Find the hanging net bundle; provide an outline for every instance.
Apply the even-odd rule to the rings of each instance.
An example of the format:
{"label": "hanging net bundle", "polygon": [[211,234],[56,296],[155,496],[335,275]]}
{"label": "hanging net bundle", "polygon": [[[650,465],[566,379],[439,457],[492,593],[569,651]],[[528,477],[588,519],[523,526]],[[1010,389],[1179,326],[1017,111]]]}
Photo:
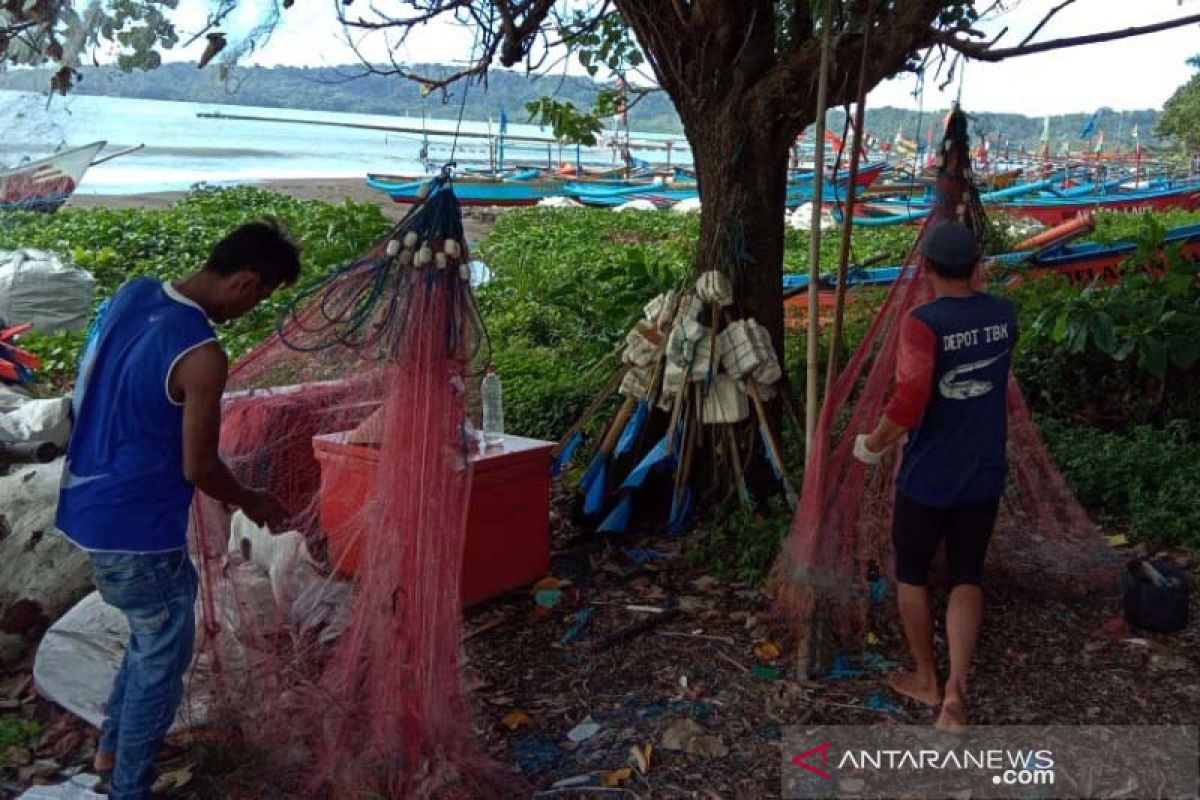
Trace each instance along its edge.
{"label": "hanging net bundle", "polygon": [[473,438],[463,432],[477,351],[484,339],[471,292],[461,213],[447,174],[442,174],[427,198],[361,259],[304,289],[274,336],[233,367],[223,416],[222,455],[242,482],[277,495],[292,513],[287,533],[274,536],[201,496],[193,515],[202,577],[202,634],[190,705],[214,731],[232,736],[263,757],[266,771],[297,795],[319,797],[486,796],[492,769],[472,743],[469,715],[460,679],[460,580],[470,487]]}
{"label": "hanging net bundle", "polygon": [[[770,580],[780,609],[799,637],[799,656],[811,666],[827,657],[831,641],[853,651],[860,649],[868,627],[869,582],[877,576],[891,577],[891,518],[899,447],[879,467],[868,467],[852,456],[854,434],[873,430],[890,396],[902,323],[911,310],[934,297],[916,253],[928,227],[952,218],[970,227],[985,244],[989,228],[971,176],[966,115],[955,107],[948,117],[941,149],[935,206],[920,231],[898,277],[855,353],[824,399],[803,483],[801,500]],[[988,555],[988,575],[1035,593],[1055,595],[1083,593],[1111,588],[1116,578],[1116,556],[1087,516],[1053,462],[1017,384],[1010,376],[1007,392],[1009,480]]]}

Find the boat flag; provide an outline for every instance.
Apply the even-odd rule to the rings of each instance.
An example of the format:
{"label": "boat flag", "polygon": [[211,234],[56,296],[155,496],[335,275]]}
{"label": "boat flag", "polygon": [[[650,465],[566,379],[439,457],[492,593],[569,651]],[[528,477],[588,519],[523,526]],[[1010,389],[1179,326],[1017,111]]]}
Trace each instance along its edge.
{"label": "boat flag", "polygon": [[1097,139],[1096,143],[1094,147],[1094,153],[1099,154],[1102,152],[1104,141],[1105,136],[1103,131],[1101,131]]}
{"label": "boat flag", "polygon": [[1046,116],[1044,119],[1043,130],[1041,137],[1041,141],[1044,145],[1048,145],[1050,140],[1050,117]]}
{"label": "boat flag", "polygon": [[1135,122],[1131,132],[1131,137],[1136,141],[1139,137],[1138,126]]}
{"label": "boat flag", "polygon": [[500,111],[499,127],[499,131],[502,135],[507,133],[508,118],[503,106]]}
{"label": "boat flag", "polygon": [[1097,123],[1100,112],[1096,111],[1089,118],[1080,132],[1079,137],[1082,141],[1088,139],[1094,131]]}

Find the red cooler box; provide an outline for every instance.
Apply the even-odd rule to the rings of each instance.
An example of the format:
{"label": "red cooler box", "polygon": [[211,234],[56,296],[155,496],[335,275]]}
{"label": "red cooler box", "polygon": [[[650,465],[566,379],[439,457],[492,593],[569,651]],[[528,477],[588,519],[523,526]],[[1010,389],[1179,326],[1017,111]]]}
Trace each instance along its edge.
{"label": "red cooler box", "polygon": [[[549,467],[553,443],[505,435],[503,444],[471,455],[474,471],[467,525],[461,594],[464,605],[473,604],[528,584],[545,575],[549,568]],[[313,450],[321,465],[320,524],[328,538],[330,563],[339,564],[339,573],[352,577],[358,562],[358,547],[348,543],[350,521],[362,509],[374,484],[374,475],[381,451],[376,447],[348,444],[344,433],[313,437]]]}

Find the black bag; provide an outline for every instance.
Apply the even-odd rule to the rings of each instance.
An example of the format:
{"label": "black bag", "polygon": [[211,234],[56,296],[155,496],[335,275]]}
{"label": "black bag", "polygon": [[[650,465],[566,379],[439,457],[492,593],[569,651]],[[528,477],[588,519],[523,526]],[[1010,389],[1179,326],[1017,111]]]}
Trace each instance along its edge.
{"label": "black bag", "polygon": [[1122,605],[1124,618],[1132,626],[1155,632],[1167,633],[1180,631],[1187,626],[1189,619],[1189,581],[1187,572],[1164,558],[1150,563],[1139,558],[1128,562],[1122,574],[1122,581],[1124,592]]}

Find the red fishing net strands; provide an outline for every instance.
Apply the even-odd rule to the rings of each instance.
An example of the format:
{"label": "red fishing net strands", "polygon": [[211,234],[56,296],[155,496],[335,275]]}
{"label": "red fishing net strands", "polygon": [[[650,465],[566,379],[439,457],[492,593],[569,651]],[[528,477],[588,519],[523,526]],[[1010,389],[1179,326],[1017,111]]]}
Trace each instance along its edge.
{"label": "red fishing net strands", "polygon": [[[473,303],[460,211],[447,175],[435,180],[431,195],[361,259],[307,288],[274,336],[232,369],[222,424],[222,455],[241,480],[279,496],[292,514],[287,533],[272,538],[203,496],[196,501],[194,540],[202,570],[202,640],[193,676],[190,708],[202,710],[204,724],[256,751],[286,797],[477,797],[497,794],[497,768],[476,749],[460,673],[461,603],[459,593],[471,475],[465,421],[484,332]],[[287,540],[303,544],[289,552]]]}
{"label": "red fishing net strands", "polygon": [[[984,242],[988,234],[987,221],[971,178],[966,115],[955,108],[948,117],[940,154],[937,199],[884,302],[854,354],[825,397],[805,475],[801,500],[769,581],[780,612],[796,634],[802,668],[813,668],[829,655],[827,644],[860,651],[867,631],[870,597],[867,584],[875,573],[891,579],[891,517],[899,447],[881,467],[869,468],[852,456],[854,434],[873,429],[892,391],[901,322],[913,308],[934,297],[916,254],[927,226],[953,218],[971,227]],[[1036,595],[1076,594],[1113,589],[1117,559],[1056,468],[1015,380],[1010,377],[1008,389],[1010,479],[988,556],[988,581],[1001,580]]]}

